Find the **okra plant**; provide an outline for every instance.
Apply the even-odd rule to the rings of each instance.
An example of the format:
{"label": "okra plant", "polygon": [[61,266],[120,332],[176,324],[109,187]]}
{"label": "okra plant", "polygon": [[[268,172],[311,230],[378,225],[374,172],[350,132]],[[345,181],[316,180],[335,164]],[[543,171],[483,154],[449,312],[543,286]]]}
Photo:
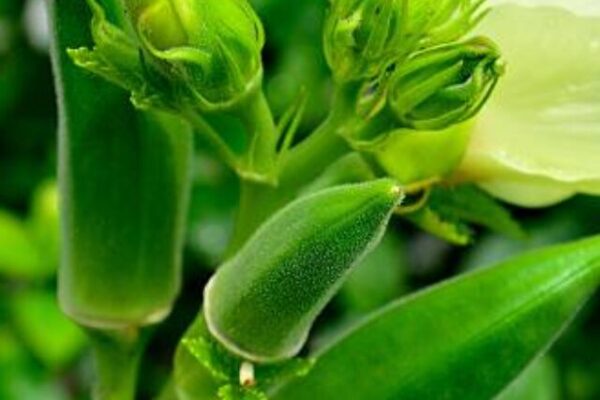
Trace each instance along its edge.
{"label": "okra plant", "polygon": [[[320,329],[331,304],[350,283],[361,284],[360,268],[377,249],[386,233],[400,228],[416,236],[421,230],[461,247],[476,241],[473,225],[521,239],[527,234],[506,206],[546,207],[579,193],[600,195],[600,18],[571,11],[569,4],[525,6],[477,0],[323,0],[322,53],[332,76],[321,83],[331,96],[320,123],[308,115],[314,96],[309,86],[285,100],[268,95],[272,72],[263,51],[271,40],[287,41],[290,55],[303,50],[295,37],[277,37],[277,23],[265,26],[248,0],[48,0],[52,37],[52,56],[60,119],[58,163],[62,254],[59,275],[59,300],[62,310],[88,332],[95,362],[95,399],[132,400],[146,378],[137,374],[148,340],[170,313],[183,283],[182,262],[196,153],[208,154],[235,175],[239,183],[239,199],[227,247],[218,252],[218,264],[209,280],[196,288],[197,315],[180,337],[167,382],[155,395],[160,399],[490,399],[508,395],[505,391],[534,361],[541,357],[600,285],[600,237],[589,237],[512,257],[493,266],[466,272],[415,294],[375,304],[379,308],[347,324]],[[389,285],[384,274],[372,276],[376,293]],[[292,17],[302,3],[280,1]],[[316,16],[302,24],[316,24]]]}

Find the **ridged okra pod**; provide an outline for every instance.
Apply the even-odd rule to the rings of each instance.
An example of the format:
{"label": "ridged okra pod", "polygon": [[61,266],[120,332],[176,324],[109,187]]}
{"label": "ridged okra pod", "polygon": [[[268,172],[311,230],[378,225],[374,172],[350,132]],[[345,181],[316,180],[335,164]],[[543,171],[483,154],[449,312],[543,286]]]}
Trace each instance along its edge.
{"label": "ridged okra pod", "polygon": [[189,182],[188,173],[191,160],[191,131],[176,118],[164,113],[136,112],[130,102],[127,93],[91,75],[74,65],[66,50],[92,44],[87,23],[91,17],[84,1],[69,0],[50,5],[55,23],[53,57],[60,108],[59,151],[59,169],[61,224],[63,242],[61,267],[59,273],[59,298],[63,310],[77,322],[87,327],[116,329],[141,326],[159,321],[168,313],[180,287],[180,260]]}
{"label": "ridged okra pod", "polygon": [[277,362],[296,355],[305,342],[312,323],[335,293],[352,267],[379,241],[394,209],[402,197],[402,191],[393,180],[383,179],[371,182],[328,189],[295,201],[277,213],[263,225],[237,254],[222,266],[209,282],[205,290],[204,314],[210,331],[224,346],[237,355],[254,362]]}

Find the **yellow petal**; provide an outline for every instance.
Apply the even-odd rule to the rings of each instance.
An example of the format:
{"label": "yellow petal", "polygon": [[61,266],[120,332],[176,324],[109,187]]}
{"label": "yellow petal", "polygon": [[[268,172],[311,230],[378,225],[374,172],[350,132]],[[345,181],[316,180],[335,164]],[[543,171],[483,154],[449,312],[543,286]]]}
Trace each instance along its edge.
{"label": "yellow petal", "polygon": [[479,29],[479,33],[486,34],[498,43],[507,62],[507,71],[490,101],[478,118],[467,154],[459,172],[460,177],[478,181],[489,192],[507,201],[524,206],[543,206],[557,202],[577,192],[600,194],[600,17],[577,15],[563,8],[551,7],[527,7],[511,5],[502,5],[495,8]]}

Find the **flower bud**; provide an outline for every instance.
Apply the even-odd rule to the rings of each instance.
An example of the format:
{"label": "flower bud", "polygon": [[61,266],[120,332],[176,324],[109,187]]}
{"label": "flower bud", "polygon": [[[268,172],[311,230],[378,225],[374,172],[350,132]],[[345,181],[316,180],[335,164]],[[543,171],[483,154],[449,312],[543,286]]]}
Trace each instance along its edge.
{"label": "flower bud", "polygon": [[401,126],[422,130],[439,130],[464,121],[474,116],[484,105],[504,70],[499,60],[499,51],[492,42],[484,38],[476,38],[466,42],[440,46],[416,53],[397,69],[391,79],[388,97],[390,107]]}
{"label": "flower bud", "polygon": [[126,0],[136,30],[143,48],[145,59],[151,71],[157,71],[162,81],[167,81],[177,96],[183,96],[185,100],[205,110],[221,109],[233,105],[259,85],[262,78],[261,50],[264,44],[264,32],[260,21],[246,0]]}
{"label": "flower bud", "polygon": [[479,11],[485,0],[364,0],[333,0],[324,28],[324,47],[327,60],[337,82],[358,81],[376,76],[391,63],[403,59],[421,47],[458,40],[467,33],[483,16]]}

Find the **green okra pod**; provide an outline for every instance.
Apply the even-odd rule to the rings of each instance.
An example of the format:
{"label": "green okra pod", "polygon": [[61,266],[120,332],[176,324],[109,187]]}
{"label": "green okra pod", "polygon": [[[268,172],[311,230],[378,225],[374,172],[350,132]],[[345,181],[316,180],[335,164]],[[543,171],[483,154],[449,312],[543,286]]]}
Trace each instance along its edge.
{"label": "green okra pod", "polygon": [[328,189],[295,201],[276,214],[260,228],[235,257],[224,264],[213,277],[205,289],[204,313],[211,333],[227,348],[241,357],[258,362],[276,362],[294,356],[304,343],[314,320],[339,287],[350,269],[380,240],[392,212],[402,198],[402,192],[393,180],[383,179],[371,182]]}
{"label": "green okra pod", "polygon": [[59,300],[64,311],[79,323],[88,327],[117,329],[142,326],[161,320],[168,312],[178,292],[180,283],[180,253],[182,248],[192,149],[192,137],[189,127],[174,116],[164,113],[136,112],[125,92],[88,74],[69,59],[66,49],[89,45],[92,41],[85,21],[89,21],[89,11],[85,3],[79,0],[67,0],[59,2],[50,1],[54,37],[53,58],[59,103],[60,124],[59,135],[59,175],[62,242],[62,260],[59,272]]}

